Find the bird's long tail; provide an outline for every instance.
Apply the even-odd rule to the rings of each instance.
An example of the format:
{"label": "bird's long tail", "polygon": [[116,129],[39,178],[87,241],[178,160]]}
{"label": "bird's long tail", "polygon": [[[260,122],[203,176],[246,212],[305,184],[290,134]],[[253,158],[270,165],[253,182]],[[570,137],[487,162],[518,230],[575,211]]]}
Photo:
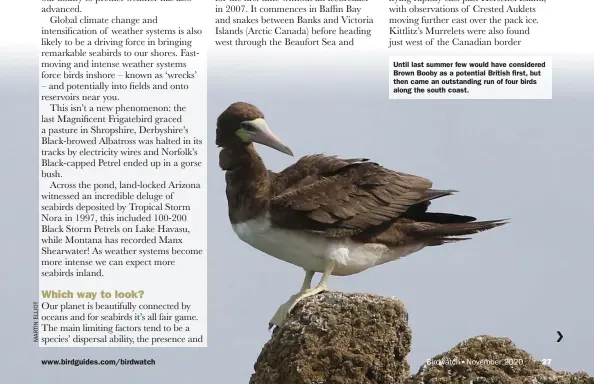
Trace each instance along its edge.
{"label": "bird's long tail", "polygon": [[429,246],[430,246],[470,239],[467,237],[459,237],[470,235],[504,225],[508,222],[508,218],[501,220],[496,220],[460,223],[446,223],[442,224],[432,223],[429,225],[418,230],[416,235]]}

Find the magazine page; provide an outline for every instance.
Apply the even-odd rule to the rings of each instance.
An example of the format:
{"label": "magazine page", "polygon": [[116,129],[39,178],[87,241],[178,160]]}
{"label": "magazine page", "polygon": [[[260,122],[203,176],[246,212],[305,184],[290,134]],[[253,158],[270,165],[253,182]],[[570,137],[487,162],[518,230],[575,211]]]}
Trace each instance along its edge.
{"label": "magazine page", "polygon": [[594,151],[594,62],[591,25],[594,3],[581,0],[136,0],[43,0],[6,2],[2,15],[1,99],[2,103],[3,309],[2,384],[147,383],[269,384],[310,383],[594,383],[592,304],[594,262],[590,252]]}

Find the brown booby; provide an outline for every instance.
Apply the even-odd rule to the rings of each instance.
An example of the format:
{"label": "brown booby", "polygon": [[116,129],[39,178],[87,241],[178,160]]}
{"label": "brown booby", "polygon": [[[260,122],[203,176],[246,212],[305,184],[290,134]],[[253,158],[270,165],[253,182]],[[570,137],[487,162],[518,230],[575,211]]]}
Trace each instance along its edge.
{"label": "brown booby", "polygon": [[[305,270],[305,277],[300,291],[279,308],[268,325],[280,326],[295,304],[304,298],[326,290],[329,275],[345,276],[358,273],[374,266],[398,259],[427,247],[469,239],[465,236],[506,224],[506,220],[477,221],[474,217],[447,213],[427,212],[431,200],[450,195],[457,191],[432,189],[432,182],[422,177],[390,170],[366,159],[343,159],[319,154],[306,156],[279,173],[268,171],[252,143],[259,143],[292,156],[292,151],[269,128],[262,112],[256,106],[243,102],[232,103],[217,119],[216,143],[220,148],[219,165],[226,173],[226,190],[229,217],[234,231],[240,239],[261,251],[281,260],[297,265]],[[311,280],[316,272],[323,274],[318,285],[311,289]]]}

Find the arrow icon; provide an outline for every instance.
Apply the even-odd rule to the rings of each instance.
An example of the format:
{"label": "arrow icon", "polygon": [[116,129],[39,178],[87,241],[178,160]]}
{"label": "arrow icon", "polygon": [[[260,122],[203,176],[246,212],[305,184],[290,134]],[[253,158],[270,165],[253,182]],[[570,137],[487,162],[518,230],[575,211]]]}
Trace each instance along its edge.
{"label": "arrow icon", "polygon": [[557,333],[559,336],[558,340],[556,341],[559,342],[562,340],[563,336],[561,332],[559,331],[557,331]]}

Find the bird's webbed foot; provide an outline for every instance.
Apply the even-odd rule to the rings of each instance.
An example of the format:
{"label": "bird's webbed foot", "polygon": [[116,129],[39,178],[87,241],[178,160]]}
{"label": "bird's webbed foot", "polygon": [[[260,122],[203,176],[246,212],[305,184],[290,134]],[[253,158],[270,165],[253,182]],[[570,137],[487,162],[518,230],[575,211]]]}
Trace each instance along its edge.
{"label": "bird's webbed foot", "polygon": [[302,300],[306,298],[317,294],[327,290],[327,281],[334,268],[334,262],[329,260],[319,284],[314,288],[309,287],[313,276],[313,272],[307,271],[304,283],[299,293],[294,295],[286,302],[279,307],[269,323],[269,330],[274,326],[281,326],[294,307]]}
{"label": "bird's webbed foot", "polygon": [[284,322],[290,311],[295,305],[291,305],[298,295],[292,295],[288,301],[284,303],[279,307],[274,315],[269,322],[268,328],[269,330],[275,326],[281,326]]}

